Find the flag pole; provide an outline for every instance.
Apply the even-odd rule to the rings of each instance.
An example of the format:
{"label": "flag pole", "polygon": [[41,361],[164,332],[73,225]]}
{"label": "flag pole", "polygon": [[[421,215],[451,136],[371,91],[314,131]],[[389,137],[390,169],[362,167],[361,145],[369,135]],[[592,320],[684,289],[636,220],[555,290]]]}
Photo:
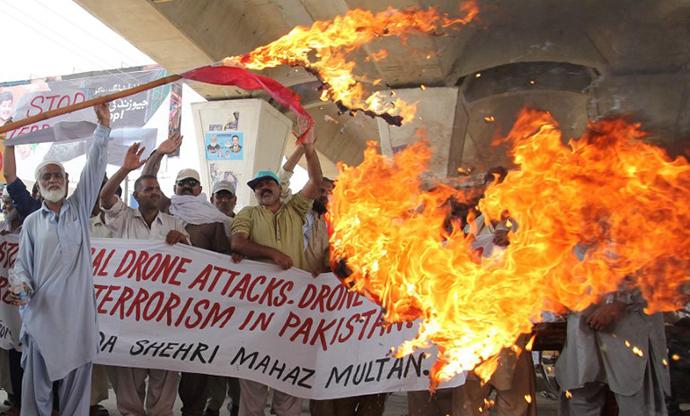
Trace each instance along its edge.
{"label": "flag pole", "polygon": [[72,105],[42,113],[13,122],[0,127],[0,134],[13,130],[41,121],[65,114],[108,102],[125,97],[176,81],[183,78],[179,75],[174,74],[169,76],[125,90],[120,91],[115,93],[94,98],[80,103],[76,103]]}

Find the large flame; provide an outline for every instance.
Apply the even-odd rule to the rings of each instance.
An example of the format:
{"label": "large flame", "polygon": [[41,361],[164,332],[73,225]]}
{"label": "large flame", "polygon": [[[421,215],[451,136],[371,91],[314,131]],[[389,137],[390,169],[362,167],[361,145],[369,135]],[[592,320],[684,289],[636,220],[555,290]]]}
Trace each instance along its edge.
{"label": "large flame", "polygon": [[[489,186],[479,208],[489,219],[505,219],[507,212],[520,226],[511,234],[510,246],[487,261],[479,261],[462,231],[444,232],[449,196],[462,201],[465,194],[441,183],[431,191],[421,191],[419,179],[432,152],[422,141],[395,156],[392,160],[377,154],[372,144],[365,152],[365,160],[358,168],[342,166],[329,216],[333,259],[344,258],[353,273],[345,282],[379,302],[385,309],[388,323],[423,318],[418,337],[401,345],[399,356],[433,343],[439,346],[439,359],[431,370],[432,385],[485,362],[476,372],[486,378],[495,369],[495,356],[502,348],[512,346],[520,334],[529,332],[542,311],[580,310],[623,285],[640,287],[652,311],[675,310],[681,284],[687,283],[690,266],[690,166],[685,159],[670,160],[661,149],[645,144],[639,126],[620,119],[592,123],[584,136],[563,146],[556,122],[548,113],[524,109],[507,139],[512,143],[514,160],[519,170],[511,171],[503,183]],[[585,260],[580,262],[574,254],[576,246],[587,248]]]}
{"label": "large flame", "polygon": [[[387,114],[400,116],[403,122],[410,120],[414,117],[416,106],[398,99],[393,102],[386,101],[366,90],[362,83],[354,74],[355,61],[349,59],[349,55],[361,46],[381,37],[395,36],[400,37],[416,33],[435,34],[438,30],[458,24],[467,24],[477,15],[478,10],[474,2],[470,1],[460,6],[461,18],[452,18],[432,8],[421,10],[410,8],[399,10],[391,8],[375,14],[370,11],[358,9],[348,11],[344,16],[339,16],[331,21],[317,21],[310,27],[298,26],[281,38],[267,45],[258,48],[246,55],[224,58],[224,65],[235,66],[240,65],[246,68],[259,70],[286,64],[293,66],[301,66],[318,75],[325,85],[322,92],[321,100],[332,100],[350,109],[360,109],[380,115]],[[387,55],[385,51],[370,55],[372,59],[381,59]],[[377,84],[381,80],[377,80],[372,83]]]}

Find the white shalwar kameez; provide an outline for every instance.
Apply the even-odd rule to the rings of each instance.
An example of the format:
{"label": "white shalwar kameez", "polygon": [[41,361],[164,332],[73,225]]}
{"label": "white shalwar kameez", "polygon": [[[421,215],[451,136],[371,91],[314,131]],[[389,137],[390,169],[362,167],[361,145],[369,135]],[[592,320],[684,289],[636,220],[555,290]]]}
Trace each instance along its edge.
{"label": "white shalwar kameez", "polygon": [[[664,394],[670,395],[670,378],[667,358],[663,316],[659,313],[649,315],[644,312],[646,304],[638,289],[622,291],[607,296],[607,302],[619,301],[628,304],[624,313],[603,330],[595,331],[585,321],[600,305],[593,305],[581,312],[568,315],[566,344],[556,364],[555,372],[561,391],[559,409],[559,416],[599,416],[604,407],[606,395],[605,385],[615,394],[620,416],[667,416]],[[584,255],[581,249],[575,253],[582,259]]]}
{"label": "white shalwar kameez", "polygon": [[23,311],[21,336],[24,346],[22,361],[24,371],[22,399],[22,415],[50,415],[52,410],[52,382],[59,380],[60,415],[88,415],[92,364],[98,353],[99,334],[95,304],[89,236],[91,211],[98,196],[106,167],[109,128],[98,126],[75,192],[65,200],[58,216],[44,205],[26,218],[20,238],[19,251],[15,266],[16,273],[29,287],[29,301]]}

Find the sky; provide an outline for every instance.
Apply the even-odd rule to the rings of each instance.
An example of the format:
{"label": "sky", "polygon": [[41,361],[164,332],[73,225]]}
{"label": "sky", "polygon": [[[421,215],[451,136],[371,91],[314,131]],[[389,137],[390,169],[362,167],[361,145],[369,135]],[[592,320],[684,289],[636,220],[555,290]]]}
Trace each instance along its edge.
{"label": "sky", "polygon": [[107,70],[156,63],[71,0],[0,0],[0,26],[5,37],[3,59],[4,65],[0,65],[0,82],[6,82],[100,70]]}
{"label": "sky", "polygon": [[[72,0],[0,0],[0,26],[5,37],[3,59],[4,65],[0,65],[0,83],[94,71],[108,71],[117,76],[117,69],[151,64],[155,62]],[[184,86],[182,132],[187,138],[183,143],[183,153],[189,157],[171,159],[162,168],[160,177],[161,185],[171,188],[173,180],[166,171],[174,172],[183,167],[200,168],[194,139],[193,118],[190,103],[206,101],[190,88]],[[297,166],[291,185],[297,192],[308,179],[305,170]],[[73,165],[83,165],[83,158],[74,161]],[[109,166],[108,173],[112,174],[117,167]]]}

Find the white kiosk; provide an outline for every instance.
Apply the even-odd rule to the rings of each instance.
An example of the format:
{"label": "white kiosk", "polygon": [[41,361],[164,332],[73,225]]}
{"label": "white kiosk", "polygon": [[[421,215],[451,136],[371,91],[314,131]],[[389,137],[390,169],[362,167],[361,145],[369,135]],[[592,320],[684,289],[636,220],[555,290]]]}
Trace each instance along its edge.
{"label": "white kiosk", "polygon": [[241,99],[192,104],[201,168],[200,174],[203,189],[208,190],[209,199],[212,186],[221,179],[231,181],[237,189],[237,210],[242,207],[256,204],[255,197],[246,183],[260,170],[271,170],[277,173],[284,154],[286,142],[291,132],[292,122],[285,116],[263,99]]}

